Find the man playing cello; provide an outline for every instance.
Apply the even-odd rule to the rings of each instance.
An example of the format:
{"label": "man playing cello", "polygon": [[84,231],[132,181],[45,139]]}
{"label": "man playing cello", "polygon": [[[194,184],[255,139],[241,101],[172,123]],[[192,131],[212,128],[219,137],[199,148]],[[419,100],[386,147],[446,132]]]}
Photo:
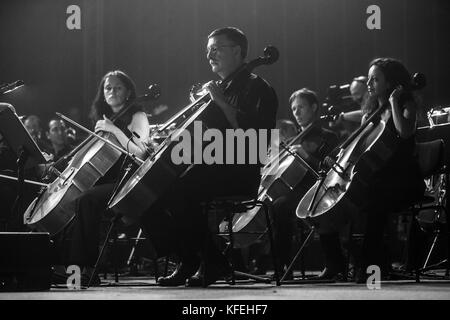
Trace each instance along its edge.
{"label": "man playing cello", "polygon": [[[257,193],[260,180],[260,164],[213,164],[211,165],[196,165],[177,181],[172,189],[160,203],[161,210],[152,209],[143,219],[145,228],[160,256],[175,253],[180,258],[180,264],[173,274],[159,279],[158,284],[162,286],[201,286],[204,278],[207,285],[211,284],[230,273],[230,268],[225,258],[215,245],[212,236],[208,241],[208,249],[203,257],[206,269],[199,268],[199,254],[203,247],[207,231],[207,225],[202,213],[201,203],[219,196],[239,195],[254,198]],[[202,120],[207,124],[208,128],[216,128],[224,134],[226,129],[271,129],[275,127],[275,117],[278,104],[276,93],[265,80],[247,70],[244,65],[248,49],[248,41],[243,32],[236,28],[229,27],[214,30],[208,37],[207,52],[206,56],[213,72],[223,80],[230,80],[225,90],[212,80],[203,86],[209,93],[212,102]],[[170,212],[170,219],[165,215],[163,211]],[[170,220],[168,223],[162,223],[162,219]]]}

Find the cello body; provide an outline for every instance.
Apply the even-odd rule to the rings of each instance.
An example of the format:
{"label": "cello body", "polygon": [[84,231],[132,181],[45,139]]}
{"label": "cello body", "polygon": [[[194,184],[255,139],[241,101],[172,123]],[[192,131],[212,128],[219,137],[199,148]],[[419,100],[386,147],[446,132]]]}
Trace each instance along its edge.
{"label": "cello body", "polygon": [[382,168],[394,153],[398,143],[397,135],[385,127],[385,122],[381,120],[377,123],[371,122],[340,152],[336,161],[328,172],[311,187],[298,204],[296,211],[297,218],[306,219],[317,228],[319,232],[332,232],[344,223],[363,206],[367,197],[368,186],[378,170]]}
{"label": "cello body", "polygon": [[[52,236],[66,227],[74,217],[76,210],[74,200],[78,198],[82,193],[92,188],[100,178],[104,177],[107,173],[117,162],[125,150],[120,148],[120,143],[112,133],[105,132],[101,132],[97,135],[103,139],[99,139],[94,136],[90,136],[82,142],[68,154],[54,163],[55,168],[61,161],[71,159],[65,170],[33,201],[24,214],[24,224],[37,231],[47,232]],[[158,85],[151,85],[145,95],[136,98],[111,117],[111,121],[117,125],[117,122],[138,103],[152,99],[157,99],[160,95],[160,91]],[[119,148],[113,148],[117,145]],[[60,116],[65,117],[57,113]]]}
{"label": "cello body", "polygon": [[[74,200],[83,192],[92,188],[99,179],[104,176],[109,169],[114,165],[122,153],[101,140],[96,139],[89,142],[77,152],[67,167],[61,174],[61,176],[54,180],[45,191],[33,201],[27,209],[24,215],[24,223],[32,229],[43,232],[47,232],[52,236],[61,231],[64,227],[68,225],[75,215],[75,204]],[[106,133],[102,133],[102,136],[118,146],[119,143],[113,134]]]}
{"label": "cello body", "polygon": [[[154,203],[164,195],[174,182],[177,179],[192,165],[188,164],[174,164],[171,158],[171,152],[174,146],[178,143],[178,139],[185,130],[193,134],[194,126],[194,121],[198,119],[209,105],[210,101],[200,106],[183,124],[168,137],[164,141],[151,157],[146,160],[132,175],[126,182],[113,199],[109,207],[115,212],[123,214],[122,219],[124,223],[128,225],[138,222],[143,213],[149,209]],[[202,142],[193,142],[197,144]]]}
{"label": "cello body", "polygon": [[[273,155],[278,159],[271,159],[270,162],[279,162],[276,166],[267,166],[263,169],[257,200],[269,203],[273,203],[277,199],[290,193],[300,185],[306,189],[312,186],[315,180],[315,176],[307,166],[300,160],[298,155],[294,155],[284,150],[277,155]],[[234,237],[234,243],[236,247],[245,247],[250,245],[261,238],[267,228],[265,215],[262,208],[257,206],[251,209],[246,212],[234,214],[232,224],[233,232],[237,234]],[[299,143],[304,135],[309,132],[304,131],[290,142],[289,146]],[[219,226],[219,230],[223,233],[228,232],[228,221],[223,221]]]}

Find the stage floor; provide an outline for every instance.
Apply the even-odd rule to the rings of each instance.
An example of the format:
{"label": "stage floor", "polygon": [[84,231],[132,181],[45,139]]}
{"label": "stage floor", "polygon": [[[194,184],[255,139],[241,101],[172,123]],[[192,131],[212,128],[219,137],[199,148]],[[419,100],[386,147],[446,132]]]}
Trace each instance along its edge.
{"label": "stage floor", "polygon": [[264,284],[247,281],[238,282],[234,287],[224,282],[219,282],[207,288],[187,288],[183,287],[165,288],[157,286],[153,278],[145,277],[134,278],[122,276],[116,284],[113,279],[102,280],[102,286],[78,290],[70,290],[65,287],[52,287],[49,291],[31,292],[0,292],[0,300],[130,300],[247,300],[346,300],[352,299],[363,300],[385,300],[398,299],[413,300],[417,299],[436,300],[450,300],[450,280],[435,280],[425,279],[416,284],[413,280],[381,281],[379,289],[370,289],[364,284],[356,284],[351,282],[331,283],[289,283],[278,287],[273,284]]}

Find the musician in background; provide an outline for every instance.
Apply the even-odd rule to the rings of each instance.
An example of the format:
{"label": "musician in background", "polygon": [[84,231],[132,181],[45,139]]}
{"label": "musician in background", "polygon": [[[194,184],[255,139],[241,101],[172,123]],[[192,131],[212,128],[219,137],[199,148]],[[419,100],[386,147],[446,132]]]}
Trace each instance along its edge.
{"label": "musician in background", "polygon": [[[78,130],[78,131],[74,129],[75,128],[69,126],[68,128],[66,125],[66,133],[68,140],[70,144],[75,146],[77,145],[87,137],[85,132]],[[85,125],[84,117],[82,116],[81,109],[75,106],[73,106],[68,108],[68,117],[76,122],[80,124]]]}
{"label": "musician in background", "polygon": [[295,142],[292,148],[315,169],[319,168],[320,161],[337,145],[337,138],[335,134],[329,130],[323,128],[323,125],[319,118],[321,112],[316,93],[306,88],[293,92],[289,100],[293,114],[300,128],[300,132],[307,131],[306,135],[302,136],[300,140]]}
{"label": "musician in background", "polygon": [[[145,145],[148,141],[149,125],[146,114],[142,111],[138,105],[134,105],[121,117],[113,123],[110,118],[125,108],[136,98],[135,85],[131,78],[122,71],[116,70],[107,73],[100,82],[97,93],[91,108],[90,119],[95,125],[95,132],[110,132],[119,140],[120,146],[142,159],[147,156]],[[83,267],[82,281],[85,286],[92,273],[98,254],[101,220],[106,211],[106,206],[124,166],[124,155],[122,155],[106,174],[98,181],[94,187],[86,191],[75,200],[76,214],[72,226],[70,253],[70,263]],[[94,285],[100,282],[98,277],[94,280]],[[133,131],[138,135],[132,135]]]}
{"label": "musician in background", "polygon": [[51,152],[51,147],[50,143],[42,136],[43,129],[42,131],[41,121],[39,117],[35,115],[30,115],[25,118],[24,123],[25,128],[26,128],[30,135],[36,143],[41,150],[42,151],[48,154],[52,153]]}
{"label": "musician in background", "polygon": [[[365,114],[370,110],[367,110],[367,100],[369,96],[368,92],[367,81],[367,77],[365,76],[358,76],[353,79],[350,85],[350,93],[354,102],[359,106],[363,116]],[[349,119],[347,120],[351,121],[355,121],[357,120]],[[361,119],[362,115],[359,119],[360,121]]]}
{"label": "musician in background", "polygon": [[[172,224],[168,227],[162,229],[153,209],[144,217],[145,228],[160,256],[172,253],[178,254],[181,262],[173,274],[157,279],[160,286],[201,286],[203,280],[209,285],[230,274],[230,267],[226,259],[207,230],[208,226],[202,213],[201,203],[219,196],[246,196],[250,198],[256,198],[260,181],[261,164],[213,164],[211,165],[196,165],[175,183],[174,189],[167,196],[165,208],[170,212]],[[232,77],[226,92],[213,81],[207,83],[204,88],[208,93],[213,103],[208,106],[207,112],[202,119],[211,128],[216,128],[224,134],[226,129],[271,129],[275,127],[275,120],[278,103],[276,93],[266,81],[242,67],[247,56],[248,42],[243,32],[237,28],[228,27],[214,30],[208,37],[207,52],[206,56],[213,72],[223,80]],[[205,269],[199,267],[199,255],[204,247],[206,235],[208,235],[207,250],[203,256]],[[248,144],[245,150],[250,150]],[[164,219],[162,214],[159,219]]]}
{"label": "musician in background", "polygon": [[43,181],[52,181],[59,176],[59,172],[63,171],[68,164],[69,159],[60,159],[64,156],[70,153],[71,150],[74,149],[74,145],[70,142],[67,133],[67,129],[63,120],[54,118],[50,120],[48,124],[48,131],[46,131],[46,136],[52,147],[47,151],[50,152],[49,158],[50,160],[48,163],[39,165],[38,168],[39,172],[42,177]]}
{"label": "musician in background", "polygon": [[52,148],[53,161],[57,161],[63,156],[70,152],[74,146],[70,144],[67,133],[67,129],[64,121],[60,119],[51,119],[48,124],[48,130],[46,133],[47,139],[50,141]]}
{"label": "musician in background", "polygon": [[[24,225],[21,216],[24,210],[36,196],[37,192],[41,189],[37,186],[26,182],[23,185],[21,202],[17,202],[17,182],[4,178],[0,178],[0,202],[2,205],[2,210],[0,210],[0,229],[7,227],[7,231],[29,231]],[[3,135],[0,127],[0,174],[8,176],[17,177],[17,156],[15,151],[11,148]],[[40,124],[38,116],[29,116],[27,120],[25,121],[28,127],[27,129],[32,137],[37,143],[42,141],[40,133]],[[31,181],[42,182],[41,180],[44,164],[39,165],[24,169],[24,178]],[[1,107],[5,107],[10,108],[17,117],[22,120],[17,114],[15,109],[12,105],[0,103]],[[46,161],[51,160],[51,156],[41,149],[43,155]],[[42,148],[42,142],[39,146]],[[2,223],[6,223],[2,226]]]}
{"label": "musician in background", "polygon": [[15,171],[17,168],[16,160],[17,161],[15,152],[10,148],[0,131],[0,170],[6,170]]}
{"label": "musician in background", "polygon": [[[291,148],[315,170],[318,170],[321,162],[338,144],[338,136],[333,132],[324,128],[322,123],[319,117],[321,113],[320,106],[316,93],[306,88],[293,92],[289,100],[293,115],[300,128],[300,131],[305,133],[291,145]],[[275,200],[273,204],[274,216],[276,231],[276,248],[279,259],[279,266],[282,270],[290,264],[291,260],[292,241],[296,219],[295,211],[298,203],[305,193],[312,186],[312,180],[302,181],[289,193]]]}
{"label": "musician in background", "polygon": [[[362,124],[379,108],[383,109],[380,119],[386,122],[386,129],[395,133],[397,146],[393,154],[375,176],[368,189],[368,198],[358,217],[363,217],[364,235],[361,253],[361,259],[357,274],[356,281],[363,283],[368,276],[366,272],[368,266],[375,265],[380,267],[384,276],[389,269],[383,250],[383,236],[387,221],[390,213],[407,207],[422,196],[425,188],[424,182],[421,176],[417,160],[414,154],[417,110],[417,105],[412,93],[411,77],[408,71],[400,61],[392,58],[377,58],[370,63],[367,82],[369,95],[367,102],[368,113],[363,116]],[[328,246],[324,251],[326,258],[327,264],[321,275],[322,278],[332,279],[344,270],[343,261],[339,260],[337,252],[341,250],[339,240],[339,230],[322,235],[328,238]]]}
{"label": "musician in background", "polygon": [[276,121],[276,127],[279,131],[279,135],[280,141],[285,143],[287,144],[294,137],[298,134],[298,130],[297,126],[293,121],[286,119],[280,119]]}
{"label": "musician in background", "polygon": [[357,109],[352,111],[342,112],[339,114],[334,122],[330,124],[333,129],[338,131],[341,140],[344,140],[350,136],[359,126],[361,122],[363,115],[367,114],[367,104],[366,102],[368,98],[367,81],[367,77],[363,76],[358,76],[353,79],[350,85],[349,90],[353,101]]}

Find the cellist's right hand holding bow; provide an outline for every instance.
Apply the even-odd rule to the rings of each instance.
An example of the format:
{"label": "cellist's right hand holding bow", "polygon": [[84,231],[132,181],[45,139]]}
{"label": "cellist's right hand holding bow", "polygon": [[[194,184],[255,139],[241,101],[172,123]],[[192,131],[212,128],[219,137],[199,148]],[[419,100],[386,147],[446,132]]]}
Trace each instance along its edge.
{"label": "cellist's right hand holding bow", "polygon": [[95,132],[97,133],[101,131],[108,132],[112,133],[117,136],[117,130],[121,130],[116,126],[115,126],[113,122],[104,115],[103,116],[103,120],[98,120],[96,123],[95,128]]}
{"label": "cellist's right hand holding bow", "polygon": [[223,93],[223,90],[217,85],[215,81],[209,81],[203,85],[203,89],[209,92],[211,99],[220,106],[222,106],[227,103],[226,99]]}

